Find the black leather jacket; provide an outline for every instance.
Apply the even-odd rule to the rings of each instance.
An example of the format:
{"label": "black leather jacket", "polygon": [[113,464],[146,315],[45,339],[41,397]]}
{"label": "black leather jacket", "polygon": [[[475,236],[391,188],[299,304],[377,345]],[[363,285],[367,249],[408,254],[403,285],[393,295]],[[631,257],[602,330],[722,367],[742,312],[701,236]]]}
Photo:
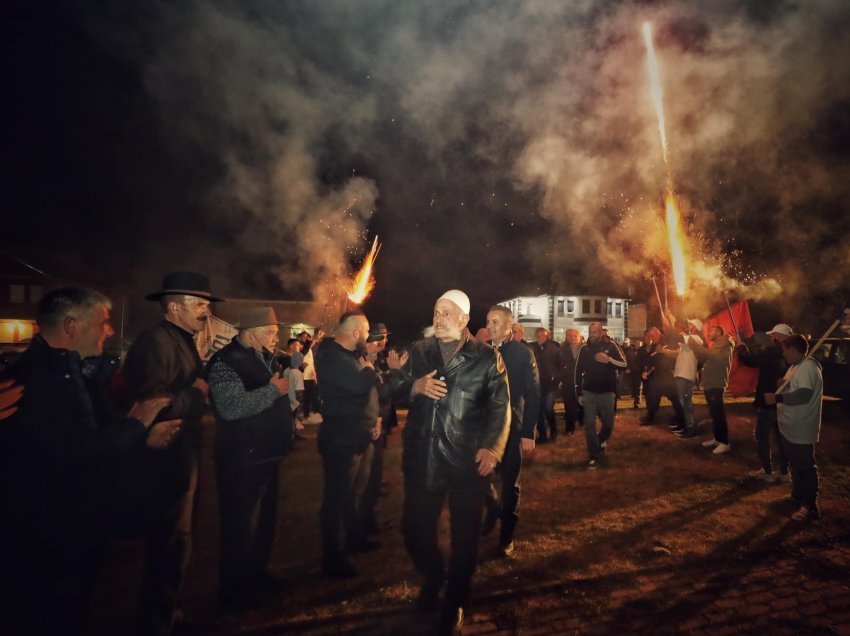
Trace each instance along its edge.
{"label": "black leather jacket", "polygon": [[[474,457],[481,448],[488,449],[501,460],[510,430],[510,399],[505,366],[499,353],[491,347],[469,339],[448,363],[444,366],[437,339],[429,338],[413,344],[407,364],[399,371],[392,371],[389,378],[394,401],[409,401],[409,413],[403,433],[403,470],[407,481],[412,485],[434,491],[477,487],[481,483]],[[437,402],[420,394],[411,398],[414,381],[434,370],[447,383],[448,395]]]}

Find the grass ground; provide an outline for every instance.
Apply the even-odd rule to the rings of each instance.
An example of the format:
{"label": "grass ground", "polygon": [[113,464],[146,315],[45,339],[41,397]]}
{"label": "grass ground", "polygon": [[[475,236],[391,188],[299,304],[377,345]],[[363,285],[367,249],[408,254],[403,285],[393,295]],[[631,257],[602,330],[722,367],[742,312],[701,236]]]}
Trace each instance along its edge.
{"label": "grass ground", "polygon": [[[822,521],[802,525],[789,523],[788,485],[768,485],[745,477],[758,466],[752,435],[755,417],[747,399],[728,404],[732,453],[716,457],[700,445],[710,434],[683,442],[668,432],[663,409],[657,425],[638,427],[639,412],[628,408],[630,401],[622,400],[604,468],[588,472],[583,430],[539,447],[523,464],[521,514],[513,559],[495,558],[495,534],[482,541],[466,633],[698,633],[705,628],[713,633],[779,633],[779,625],[791,626],[794,633],[850,633],[850,592],[846,591],[850,568],[850,428],[847,415],[837,403],[826,403],[821,441],[817,449],[820,472]],[[217,609],[217,511],[209,447],[203,464],[200,520],[187,598],[200,634],[268,633],[427,633],[430,619],[412,612],[418,579],[407,556],[398,529],[401,506],[400,435],[395,432],[386,455],[387,495],[380,500],[383,548],[353,559],[363,576],[346,582],[332,581],[321,576],[318,513],[322,476],[314,439],[303,439],[281,470],[278,539],[271,569],[292,579],[292,585],[268,599],[261,608],[242,614],[226,614]],[[97,590],[91,631],[113,634],[130,632],[141,575],[142,553],[139,543],[117,543]],[[787,594],[759,600],[758,595],[775,589],[786,589]],[[807,619],[803,609],[821,603],[824,610]],[[703,401],[697,397],[697,417],[708,415]],[[819,595],[811,580],[823,581],[823,603]],[[783,598],[795,599],[783,616]],[[828,605],[828,588],[838,600]],[[766,607],[750,617],[749,607]],[[809,601],[797,603],[801,594],[809,594]],[[443,539],[448,541],[444,514]]]}

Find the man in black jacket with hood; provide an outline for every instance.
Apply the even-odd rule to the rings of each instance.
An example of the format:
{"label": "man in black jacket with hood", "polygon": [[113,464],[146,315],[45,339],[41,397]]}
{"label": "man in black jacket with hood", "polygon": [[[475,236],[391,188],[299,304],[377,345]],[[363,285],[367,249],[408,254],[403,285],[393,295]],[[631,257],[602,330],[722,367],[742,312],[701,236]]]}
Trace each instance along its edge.
{"label": "man in black jacket with hood", "polygon": [[[440,589],[447,583],[439,627],[441,633],[451,633],[460,628],[476,562],[488,477],[502,458],[510,429],[510,400],[504,363],[496,350],[471,338],[466,327],[469,320],[470,302],[461,290],[449,290],[435,304],[433,322],[435,336],[415,343],[409,355],[389,354],[390,380],[395,400],[409,401],[410,407],[403,435],[403,468],[405,488],[402,528],[407,548],[416,567],[426,577],[417,602],[422,610],[436,608]],[[437,538],[438,519],[447,500],[449,505],[452,547],[447,572]]]}

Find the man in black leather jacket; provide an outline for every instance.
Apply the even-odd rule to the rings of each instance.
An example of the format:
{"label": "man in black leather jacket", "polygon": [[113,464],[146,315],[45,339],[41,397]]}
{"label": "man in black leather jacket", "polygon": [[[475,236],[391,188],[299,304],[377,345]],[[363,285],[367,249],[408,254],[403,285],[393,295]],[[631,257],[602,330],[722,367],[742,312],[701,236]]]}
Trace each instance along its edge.
{"label": "man in black leather jacket", "polygon": [[[435,336],[415,343],[409,355],[389,354],[390,382],[395,400],[409,400],[410,409],[403,433],[403,471],[405,479],[405,496],[402,525],[406,546],[416,567],[425,577],[418,601],[421,610],[436,608],[439,591],[445,581],[447,585],[440,624],[440,633],[451,633],[460,627],[476,561],[488,477],[502,457],[510,430],[509,393],[505,368],[498,351],[472,339],[466,328],[469,318],[469,298],[460,290],[450,290],[437,300],[434,311]],[[447,499],[451,518],[452,548],[446,572],[437,537],[438,520]]]}

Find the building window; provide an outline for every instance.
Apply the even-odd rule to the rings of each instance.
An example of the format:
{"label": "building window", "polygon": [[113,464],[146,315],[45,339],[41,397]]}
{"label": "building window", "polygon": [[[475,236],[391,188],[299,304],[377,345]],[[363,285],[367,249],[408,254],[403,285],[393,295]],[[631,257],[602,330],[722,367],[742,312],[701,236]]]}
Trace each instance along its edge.
{"label": "building window", "polygon": [[531,314],[532,312],[532,304],[530,303],[527,304],[527,309],[526,314]]}
{"label": "building window", "polygon": [[557,303],[557,312],[559,316],[564,316],[565,314],[565,301],[563,300],[558,300]]}
{"label": "building window", "polygon": [[595,309],[595,314],[600,315],[602,314],[602,300],[598,299],[594,301]]}
{"label": "building window", "polygon": [[32,304],[36,304],[40,300],[44,293],[42,285],[30,285],[29,288],[29,302]]}
{"label": "building window", "polygon": [[25,286],[18,284],[10,284],[10,303],[25,303]]}
{"label": "building window", "polygon": [[582,313],[585,314],[590,314],[591,302],[589,299],[582,299]]}
{"label": "building window", "polygon": [[622,317],[623,313],[622,312],[623,308],[621,300],[615,303],[615,316],[618,317]]}
{"label": "building window", "polygon": [[572,299],[568,299],[567,302],[567,313],[572,314],[575,312],[575,301]]}
{"label": "building window", "polygon": [[607,315],[611,316],[612,314],[613,316],[613,302],[610,300],[608,300],[606,310],[607,308]]}

